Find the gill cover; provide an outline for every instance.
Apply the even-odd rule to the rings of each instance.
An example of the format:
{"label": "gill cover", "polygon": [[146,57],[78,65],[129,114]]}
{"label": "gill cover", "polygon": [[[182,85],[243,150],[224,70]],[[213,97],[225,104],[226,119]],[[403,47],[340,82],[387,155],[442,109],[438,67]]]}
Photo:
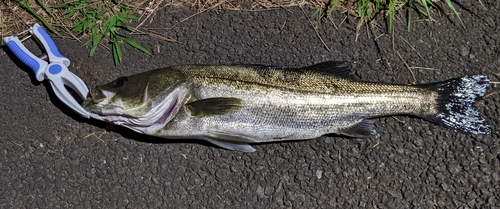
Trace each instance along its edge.
{"label": "gill cover", "polygon": [[84,103],[84,108],[93,113],[104,115],[116,114],[138,118],[148,114],[148,112],[163,101],[169,94],[174,92],[176,88],[186,82],[185,76],[181,73],[175,70],[168,68],[163,68],[142,73],[126,77],[121,77],[107,84],[93,88]]}

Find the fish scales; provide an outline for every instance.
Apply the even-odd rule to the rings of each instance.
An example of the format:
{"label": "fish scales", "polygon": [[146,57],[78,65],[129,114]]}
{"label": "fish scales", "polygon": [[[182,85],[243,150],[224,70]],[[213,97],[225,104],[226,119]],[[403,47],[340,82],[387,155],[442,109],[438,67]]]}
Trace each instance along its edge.
{"label": "fish scales", "polygon": [[[193,92],[195,99],[202,99],[218,97],[232,97],[241,98],[244,102],[244,107],[239,111],[230,115],[222,115],[217,117],[193,118],[190,127],[200,127],[200,133],[204,130],[213,130],[231,135],[235,134],[259,142],[273,141],[277,139],[286,140],[298,140],[310,137],[317,137],[329,132],[338,132],[343,129],[359,122],[361,118],[395,114],[422,114],[426,111],[435,111],[435,106],[430,99],[433,95],[431,91],[415,87],[401,85],[397,86],[372,83],[353,82],[330,75],[323,75],[319,73],[309,72],[302,73],[294,72],[294,79],[286,79],[287,69],[254,68],[240,67],[236,69],[225,68],[219,69],[212,66],[189,66],[178,69],[192,79],[194,84]],[[167,127],[160,135],[179,135],[183,133],[176,133],[177,128]],[[241,130],[246,130],[250,133],[242,134]]]}
{"label": "fish scales", "polygon": [[254,97],[262,99],[264,104],[281,103],[292,108],[298,107],[289,105],[301,105],[319,108],[321,112],[328,109],[335,110],[359,112],[364,110],[364,116],[377,116],[387,114],[403,113],[418,114],[433,114],[435,110],[435,101],[437,94],[427,89],[405,85],[390,85],[362,82],[355,82],[332,75],[307,72],[302,73],[299,78],[292,82],[282,79],[289,69],[259,69],[241,67],[237,69],[218,70],[212,66],[192,66],[180,71],[192,77],[196,86],[194,90],[196,95],[200,99],[215,97],[226,97],[230,95],[239,95],[239,97]]}
{"label": "fish scales", "polygon": [[[477,111],[471,107],[484,93],[489,85],[489,79],[485,76],[472,76],[426,85],[401,85],[356,81],[352,77],[350,66],[345,62],[327,62],[299,69],[289,69],[261,66],[230,66],[184,65],[155,70],[132,76],[117,79],[115,82],[93,89],[84,104],[87,109],[106,121],[125,126],[142,133],[167,138],[190,138],[206,140],[225,148],[242,151],[255,151],[247,143],[256,143],[274,141],[311,139],[330,133],[340,134],[357,137],[366,137],[375,133],[373,125],[369,118],[393,115],[414,115],[450,128],[473,133],[484,133],[489,130],[484,119],[478,114],[472,117],[460,116],[447,116],[451,112],[455,112],[463,106],[465,111]],[[465,117],[468,123],[455,119]],[[127,79],[126,85],[117,87]],[[481,126],[475,128],[474,124]]]}

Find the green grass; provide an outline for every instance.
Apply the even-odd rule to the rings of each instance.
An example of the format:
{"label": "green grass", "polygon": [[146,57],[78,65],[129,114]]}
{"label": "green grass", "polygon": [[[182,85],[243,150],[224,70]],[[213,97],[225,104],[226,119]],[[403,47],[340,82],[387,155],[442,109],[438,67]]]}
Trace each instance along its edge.
{"label": "green grass", "polygon": [[[407,27],[409,32],[411,28],[411,21],[412,13],[415,12],[426,17],[428,21],[433,21],[431,14],[432,9],[435,9],[442,13],[445,13],[444,9],[438,4],[444,3],[455,15],[461,25],[465,28],[464,24],[460,17],[460,15],[455,9],[451,0],[440,0],[436,3],[431,0],[357,0],[357,7],[358,9],[357,14],[359,18],[358,27],[358,31],[365,23],[369,23],[377,14],[386,14],[388,21],[388,29],[389,33],[394,33],[394,19],[396,12],[402,8],[409,8],[407,14]],[[330,15],[334,11],[334,7],[339,4],[339,0],[330,0],[326,10],[325,15]],[[481,0],[477,1],[484,7],[484,5]]]}
{"label": "green grass", "polygon": [[[90,56],[94,55],[100,43],[107,40],[110,45],[115,65],[119,64],[122,60],[123,56],[120,44],[123,42],[151,56],[150,51],[141,46],[139,43],[119,32],[121,30],[132,32],[134,29],[125,24],[130,21],[137,20],[139,18],[131,14],[130,10],[131,6],[120,2],[119,0],[109,1],[83,0],[77,0],[62,4],[53,6],[53,10],[64,10],[63,16],[65,19],[76,18],[77,20],[72,27],[73,32],[82,35],[89,35],[90,39],[83,46],[91,45]],[[52,26],[38,14],[34,11],[27,0],[20,0],[19,5],[37,18],[51,31],[59,35],[56,29]],[[45,10],[50,17],[57,21],[58,20],[53,13],[41,0],[37,0],[38,4]]]}
{"label": "green grass", "polygon": [[129,5],[124,4],[117,0],[113,1],[108,1],[108,4],[104,3],[106,1],[78,0],[73,2],[54,6],[57,9],[65,9],[64,18],[72,18],[77,14],[79,19],[73,26],[73,31],[79,34],[90,34],[91,38],[84,45],[92,45],[89,55],[93,56],[100,43],[108,37],[112,48],[112,52],[115,65],[120,63],[123,57],[120,42],[122,41],[139,50],[149,55],[152,55],[149,51],[132,39],[124,35],[119,33],[119,29],[123,29],[132,33],[133,29],[126,25],[126,22],[132,20],[139,20],[136,16],[129,14]]}
{"label": "green grass", "polygon": [[[59,36],[61,36],[56,29],[41,16],[33,9],[29,1],[27,0],[20,0],[18,3],[21,8],[23,8],[40,21],[41,21],[44,26],[52,32]],[[51,18],[56,19],[54,14],[51,11],[41,0],[37,0],[37,4],[39,4],[45,12],[51,16]]]}
{"label": "green grass", "polygon": [[[105,1],[107,0],[71,0],[66,3],[54,6],[50,8],[45,5],[42,0],[36,0],[37,4],[54,20],[59,23],[59,21],[50,9],[64,11],[63,15],[65,19],[75,19],[72,29],[76,34],[87,35],[91,38],[83,45],[90,45],[91,49],[89,55],[93,57],[101,42],[106,41],[111,45],[114,63],[117,64],[121,62],[123,57],[121,47],[121,43],[126,43],[135,48],[151,56],[149,51],[132,39],[124,35],[121,31],[133,32],[133,28],[127,26],[127,22],[138,20],[138,18],[132,14],[132,6],[124,3],[119,0]],[[391,35],[394,31],[394,21],[396,13],[406,8],[407,24],[408,31],[411,31],[411,18],[414,13],[424,16],[429,22],[434,21],[431,15],[432,11],[445,12],[441,5],[446,5],[447,8],[452,11],[462,26],[465,27],[451,0],[439,0],[435,2],[432,0],[357,0],[358,32],[362,26],[371,22],[375,16],[381,14],[386,16],[388,21],[388,30]],[[322,6],[318,7],[315,13],[321,17],[329,15],[340,5],[345,1],[341,0],[330,0],[324,7]],[[51,31],[59,35],[56,29],[50,25],[47,21],[34,11],[27,0],[19,0],[18,5],[26,10],[38,19]],[[477,0],[480,4],[484,6],[481,0]]]}
{"label": "green grass", "polygon": [[[130,20],[138,20],[137,17],[128,13],[130,6],[123,4],[118,1],[110,1],[111,5],[100,4],[96,3],[92,0],[79,0],[77,1],[56,6],[53,8],[67,9],[63,17],[67,19],[77,15],[79,16],[79,21],[76,22],[73,27],[73,31],[80,34],[90,34],[91,38],[84,45],[92,45],[89,56],[93,56],[100,42],[104,40],[107,36],[112,47],[114,61],[115,65],[121,62],[123,57],[120,42],[122,41],[139,50],[149,55],[152,55],[149,51],[132,39],[123,35],[118,32],[119,29],[123,29],[132,33],[133,29],[127,26],[126,22]],[[111,10],[111,16],[105,16]],[[115,9],[117,7],[120,9]]]}

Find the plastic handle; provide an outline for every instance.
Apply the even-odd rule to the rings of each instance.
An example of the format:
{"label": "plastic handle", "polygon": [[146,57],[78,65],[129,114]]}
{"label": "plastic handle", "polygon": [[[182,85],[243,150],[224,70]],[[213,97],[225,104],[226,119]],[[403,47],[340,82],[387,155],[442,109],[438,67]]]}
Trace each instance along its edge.
{"label": "plastic handle", "polygon": [[47,68],[46,75],[48,80],[49,80],[53,90],[57,97],[67,106],[80,115],[85,118],[90,118],[90,113],[85,110],[75,99],[67,90],[64,85],[67,85],[74,90],[83,98],[87,97],[88,90],[84,82],[76,76],[70,72],[67,67],[62,64],[58,63],[50,63]]}
{"label": "plastic handle", "polygon": [[50,36],[39,24],[35,24],[30,30],[30,33],[36,37],[38,41],[42,44],[46,51],[50,62],[53,63],[55,62],[64,64],[67,68],[70,64],[70,60],[61,54],[58,49],[54,42]]}
{"label": "plastic handle", "polygon": [[4,40],[5,41],[7,46],[14,54],[19,60],[32,69],[32,70],[35,74],[36,79],[39,81],[43,81],[45,79],[44,74],[44,70],[48,63],[44,61],[33,54],[20,42],[19,38],[14,36],[9,36],[11,37],[5,37]]}

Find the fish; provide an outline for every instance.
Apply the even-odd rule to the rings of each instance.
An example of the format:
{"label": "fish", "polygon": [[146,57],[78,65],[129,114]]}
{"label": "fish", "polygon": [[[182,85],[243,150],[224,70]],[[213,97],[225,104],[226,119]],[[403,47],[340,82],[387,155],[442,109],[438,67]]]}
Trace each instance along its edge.
{"label": "fish", "polygon": [[475,107],[475,103],[480,100],[490,86],[490,79],[485,75],[471,75],[434,83],[413,85],[393,84],[359,81],[353,73],[352,67],[348,61],[329,61],[301,68],[284,68],[260,65],[180,65],[152,70],[129,76],[118,78],[110,83],[92,88],[82,105],[94,118],[127,128],[143,134],[169,139],[195,139],[204,140],[226,149],[247,152],[257,151],[249,144],[312,139],[331,134],[353,137],[371,137],[377,134],[372,118],[397,115],[406,115],[415,116],[436,124],[462,132],[479,135],[490,133],[490,127],[485,119]]}

